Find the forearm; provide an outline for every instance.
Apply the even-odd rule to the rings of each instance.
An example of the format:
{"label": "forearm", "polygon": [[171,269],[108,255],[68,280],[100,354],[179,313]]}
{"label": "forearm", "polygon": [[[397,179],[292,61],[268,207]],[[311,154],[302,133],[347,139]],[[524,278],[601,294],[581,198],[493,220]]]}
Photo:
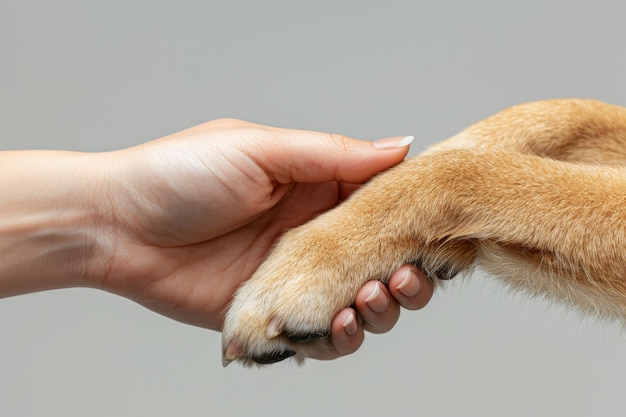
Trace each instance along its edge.
{"label": "forearm", "polygon": [[0,252],[0,297],[8,296],[49,289],[73,286],[91,286],[93,282],[96,255],[102,251],[102,235],[98,234],[99,201],[103,194],[95,180],[97,173],[88,168],[94,166],[91,155],[68,152],[46,151],[18,151],[14,152],[0,152]]}

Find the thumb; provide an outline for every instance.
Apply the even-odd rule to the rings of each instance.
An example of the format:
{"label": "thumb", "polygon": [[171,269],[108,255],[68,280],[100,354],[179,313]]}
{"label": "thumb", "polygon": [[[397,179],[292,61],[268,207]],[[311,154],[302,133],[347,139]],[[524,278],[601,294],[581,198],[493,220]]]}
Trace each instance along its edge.
{"label": "thumb", "polygon": [[376,174],[402,161],[407,155],[413,136],[399,136],[386,138],[372,142],[350,138],[342,135],[317,132],[286,129],[271,129],[271,146],[257,142],[263,149],[257,149],[262,158],[251,157],[271,175],[279,183],[301,182],[310,183],[333,181],[358,184],[366,181]]}

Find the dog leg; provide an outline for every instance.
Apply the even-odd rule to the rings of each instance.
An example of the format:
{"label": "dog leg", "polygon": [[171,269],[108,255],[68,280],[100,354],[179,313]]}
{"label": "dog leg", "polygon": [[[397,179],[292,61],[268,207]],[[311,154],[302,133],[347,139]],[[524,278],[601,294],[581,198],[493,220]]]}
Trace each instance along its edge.
{"label": "dog leg", "polygon": [[[624,121],[622,108],[577,100],[567,103],[561,101],[518,106],[475,125],[455,137],[375,178],[341,206],[286,234],[263,265],[238,292],[226,318],[223,333],[225,363],[236,358],[246,364],[275,362],[294,355],[299,361],[326,346],[332,317],[342,308],[352,303],[359,288],[370,279],[384,279],[405,262],[417,263],[432,277],[448,278],[477,264],[518,289],[564,301],[584,310],[613,317],[625,317],[626,283],[622,277],[626,258],[623,248],[626,237],[626,171],[619,164]],[[597,147],[595,162],[590,158]]]}

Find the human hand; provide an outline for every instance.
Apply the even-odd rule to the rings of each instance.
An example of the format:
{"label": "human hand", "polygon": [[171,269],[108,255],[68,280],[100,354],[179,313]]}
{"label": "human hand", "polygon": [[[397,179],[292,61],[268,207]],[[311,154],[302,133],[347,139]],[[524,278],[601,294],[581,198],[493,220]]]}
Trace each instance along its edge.
{"label": "human hand", "polygon": [[[133,148],[102,155],[109,167],[108,203],[100,214],[100,228],[108,236],[110,256],[101,260],[102,271],[95,284],[102,289],[128,297],[155,311],[183,322],[219,330],[225,313],[237,287],[251,276],[282,233],[335,206],[373,175],[401,161],[409,149],[403,138],[391,138],[374,144],[330,134],[274,128],[232,120],[216,120]],[[405,265],[391,277],[388,288],[376,282],[367,283],[356,296],[355,307],[363,321],[362,326],[353,309],[343,309],[333,320],[331,339],[336,350],[325,353],[324,360],[356,351],[363,339],[363,328],[376,332],[386,332],[398,321],[399,304],[412,309],[424,307],[434,291],[431,281],[415,267]]]}

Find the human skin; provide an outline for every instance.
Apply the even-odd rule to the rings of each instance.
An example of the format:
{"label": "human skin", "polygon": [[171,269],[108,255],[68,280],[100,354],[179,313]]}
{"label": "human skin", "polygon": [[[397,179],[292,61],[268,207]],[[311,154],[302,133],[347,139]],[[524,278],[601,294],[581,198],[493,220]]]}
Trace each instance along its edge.
{"label": "human skin", "polygon": [[[179,321],[219,331],[227,308],[238,286],[252,275],[282,233],[341,203],[356,188],[377,173],[401,161],[409,150],[406,138],[394,137],[372,143],[324,133],[275,128],[222,118],[135,147],[107,153],[87,153],[56,151],[0,151],[0,185],[4,191],[0,204],[0,296],[4,297],[49,289],[73,287],[92,287],[127,297],[159,313]],[[399,317],[400,305],[415,310],[427,304],[434,290],[431,281],[415,267],[407,264],[391,276],[388,287],[373,281],[365,284],[356,297],[354,308],[339,311],[332,323],[331,340],[334,347],[317,359],[330,359],[354,352],[363,343],[363,329],[382,333],[391,329]]]}

